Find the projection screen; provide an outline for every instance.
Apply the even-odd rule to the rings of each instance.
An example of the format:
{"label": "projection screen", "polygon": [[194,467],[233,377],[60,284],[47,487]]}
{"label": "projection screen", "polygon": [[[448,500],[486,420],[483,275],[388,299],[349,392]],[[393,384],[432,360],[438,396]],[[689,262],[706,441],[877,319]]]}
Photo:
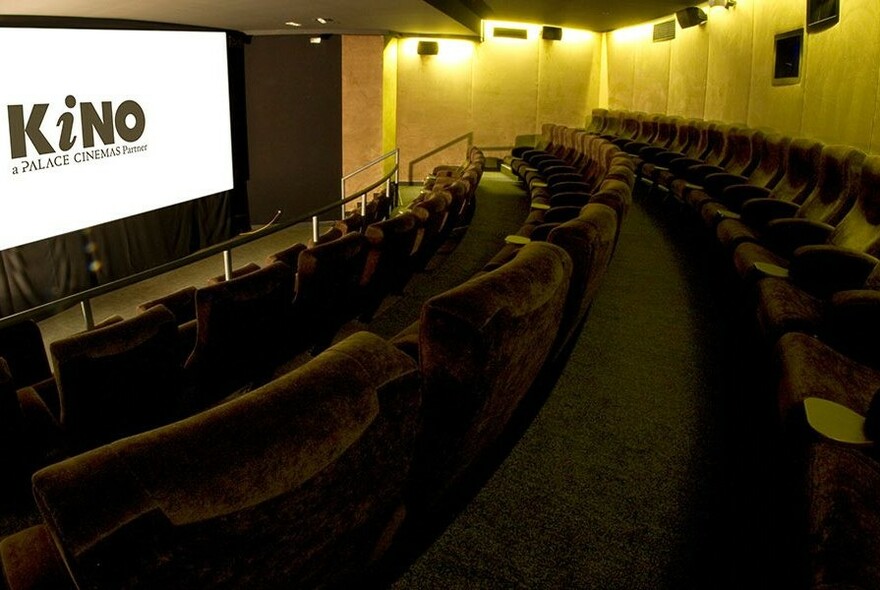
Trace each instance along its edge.
{"label": "projection screen", "polygon": [[0,87],[0,250],[232,189],[233,182],[226,38],[224,32],[148,30],[33,28],[0,27],[0,53],[4,78]]}

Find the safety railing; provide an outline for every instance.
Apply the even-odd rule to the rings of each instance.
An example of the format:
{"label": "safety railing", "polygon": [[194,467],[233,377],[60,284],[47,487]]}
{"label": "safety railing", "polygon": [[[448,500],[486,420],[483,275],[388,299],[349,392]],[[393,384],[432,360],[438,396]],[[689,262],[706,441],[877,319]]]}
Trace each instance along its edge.
{"label": "safety railing", "polygon": [[[346,182],[351,179],[361,174],[392,157],[394,158],[393,174],[393,182],[391,176],[387,175],[377,183],[366,189],[362,189],[360,201],[360,211],[363,216],[366,210],[367,197],[366,193],[378,187],[379,185],[384,183],[386,192],[389,196],[393,195],[392,188],[392,182],[396,185],[399,181],[399,148],[395,148],[364,165],[352,172],[342,177],[340,184],[340,194],[343,201],[341,208],[343,218],[346,214],[345,205],[347,200]],[[392,208],[396,207],[398,203],[392,203]]]}
{"label": "safety railing", "polygon": [[[277,212],[273,220],[260,228],[244,233],[225,241],[208,247],[183,257],[111,282],[88,289],[23,311],[0,318],[0,329],[12,324],[30,319],[43,319],[76,305],[80,306],[85,328],[91,330],[94,326],[94,318],[91,306],[91,300],[99,296],[222,253],[224,275],[227,280],[233,275],[232,250],[311,219],[314,241],[318,238],[318,220],[321,215],[334,210],[339,206],[338,201],[309,212],[298,218],[277,223],[282,211]],[[391,155],[395,155],[395,163],[392,169],[376,182],[342,199],[342,206],[361,198],[365,204],[366,195],[377,188],[384,185],[390,194],[395,194],[392,185],[397,183],[399,166],[398,150],[381,156],[378,161],[384,160]]]}

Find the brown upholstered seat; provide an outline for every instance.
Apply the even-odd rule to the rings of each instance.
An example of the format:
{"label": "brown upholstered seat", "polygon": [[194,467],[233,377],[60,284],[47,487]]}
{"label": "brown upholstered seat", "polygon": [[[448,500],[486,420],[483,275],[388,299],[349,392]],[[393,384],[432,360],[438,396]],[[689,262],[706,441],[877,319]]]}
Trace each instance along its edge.
{"label": "brown upholstered seat", "polygon": [[796,208],[814,189],[817,183],[820,158],[824,146],[819,142],[798,137],[790,142],[786,156],[784,176],[771,188],[748,185],[733,186],[725,192],[724,199],[725,205],[733,211],[742,213],[742,218],[727,218],[720,220],[716,228],[716,236],[720,243],[731,251],[742,241],[757,241],[768,220],[782,214],[791,214]]}
{"label": "brown upholstered seat", "polygon": [[880,486],[880,467],[875,456],[858,449],[831,442],[818,442],[809,446],[803,488],[806,510],[803,516],[806,534],[806,570],[801,578],[808,581],[809,588],[880,588],[880,570],[877,565],[877,556],[880,552],[880,495],[876,494]]}
{"label": "brown upholstered seat", "polygon": [[412,458],[420,405],[419,381],[416,363],[381,338],[360,332],[294,371],[242,397],[182,421],[110,444],[44,469],[34,476],[34,492],[44,523],[7,538],[0,545],[4,578],[13,587],[34,587],[36,581],[67,583],[40,587],[68,587],[70,580],[81,588],[312,588],[344,583],[384,552],[405,515],[404,492]]}
{"label": "brown upholstered seat", "polygon": [[51,343],[50,348],[60,399],[60,423],[74,448],[85,449],[157,426],[179,416],[186,404],[183,381],[177,346],[177,325],[174,316],[165,307],[157,306],[129,319],[101,328],[77,334]]}
{"label": "brown upholstered seat", "polygon": [[315,353],[327,347],[343,324],[357,317],[359,310],[360,285],[367,254],[367,246],[364,236],[358,233],[350,233],[333,241],[301,251],[298,258],[296,292],[293,309],[294,329],[305,334]]}
{"label": "brown upholstered seat", "polygon": [[790,137],[772,133],[764,137],[755,135],[756,144],[753,148],[759,156],[758,164],[747,177],[728,174],[711,174],[704,181],[704,189],[710,200],[701,205],[700,213],[707,227],[714,228],[724,217],[739,212],[742,202],[734,196],[740,190],[748,191],[749,187],[772,189],[784,175],[788,149],[791,142]]}
{"label": "brown upholstered seat", "polygon": [[283,262],[277,262],[240,277],[198,289],[196,293],[196,314],[197,334],[195,346],[185,365],[198,388],[198,404],[212,403],[255,380],[265,379],[277,365],[288,358],[299,335],[291,333],[291,299],[293,276],[291,269]]}
{"label": "brown upholstered seat", "polygon": [[424,382],[424,416],[416,467],[417,487],[431,502],[496,441],[551,353],[563,318],[573,264],[565,250],[552,244],[537,242],[524,246],[510,262],[491,272],[485,273],[428,300],[423,306],[419,322],[395,338],[395,342],[419,359]]}
{"label": "brown upholstered seat", "polygon": [[414,256],[418,248],[422,232],[421,221],[413,212],[405,212],[400,215],[368,226],[364,234],[368,247],[361,283],[361,319],[368,322],[387,295],[400,292],[411,277],[414,269]]}
{"label": "brown upholstered seat", "polygon": [[[775,219],[768,222],[762,234],[762,243],[746,242],[739,245],[734,252],[734,264],[739,275],[745,279],[757,278],[755,263],[767,263],[787,267],[789,259],[797,248],[801,246],[826,242],[846,247],[859,242],[864,236],[855,237],[852,232],[843,230],[832,237],[833,228],[851,209],[859,192],[862,163],[865,158],[864,152],[845,146],[825,146],[820,157],[819,177],[815,188],[800,206],[791,205],[794,209],[792,217]],[[852,223],[859,227],[863,225],[854,219]],[[857,212],[853,218],[863,216]]]}

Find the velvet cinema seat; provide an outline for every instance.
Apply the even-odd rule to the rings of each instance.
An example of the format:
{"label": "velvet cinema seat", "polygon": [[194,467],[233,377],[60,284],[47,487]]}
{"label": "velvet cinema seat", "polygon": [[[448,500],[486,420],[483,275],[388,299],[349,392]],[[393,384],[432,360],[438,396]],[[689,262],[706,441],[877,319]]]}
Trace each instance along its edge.
{"label": "velvet cinema seat", "polygon": [[880,568],[876,557],[880,554],[880,495],[876,494],[880,486],[880,467],[875,454],[865,452],[859,448],[823,440],[810,446],[806,465],[804,493],[805,498],[806,566],[803,576],[805,587],[815,590],[852,588],[867,589],[880,587]]}
{"label": "velvet cinema seat", "polygon": [[388,294],[401,292],[414,271],[414,256],[418,249],[422,233],[421,221],[413,212],[405,212],[400,215],[368,226],[364,234],[368,247],[361,283],[362,294],[361,301],[361,319],[368,322]]}
{"label": "velvet cinema seat", "polygon": [[177,349],[177,326],[174,316],[162,306],[157,306],[132,318],[53,342],[50,347],[60,399],[60,424],[73,449],[85,449],[160,425],[178,417],[185,404],[182,370]]}
{"label": "velvet cinema seat", "polygon": [[404,492],[411,465],[421,400],[416,362],[377,336],[362,332],[349,337],[298,369],[235,400],[176,423],[107,445],[41,470],[34,477],[34,494],[44,523],[6,538],[0,545],[3,572],[10,588],[89,588],[115,590],[126,588],[312,588],[358,582],[351,578],[384,552],[405,515]]}
{"label": "velvet cinema seat", "polygon": [[756,167],[746,176],[727,174],[713,174],[706,177],[704,184],[709,201],[701,204],[700,213],[706,226],[712,228],[722,219],[740,211],[743,197],[737,198],[737,195],[747,194],[750,187],[773,189],[785,173],[785,163],[791,138],[780,134],[772,133],[760,140],[755,136],[758,144],[752,148],[758,152],[759,161]]}
{"label": "velvet cinema seat", "polygon": [[293,308],[293,330],[299,333],[292,336],[298,341],[305,335],[312,344],[312,351],[316,353],[327,347],[343,324],[357,317],[359,310],[360,283],[367,255],[367,242],[362,234],[350,233],[336,240],[301,251],[298,258],[296,292]]}
{"label": "velvet cinema seat", "polygon": [[291,333],[291,298],[293,277],[291,269],[285,263],[277,262],[240,277],[198,289],[196,293],[196,343],[185,365],[197,389],[197,405],[214,403],[240,388],[265,379],[275,367],[289,356],[294,337]]}
{"label": "velvet cinema seat", "polygon": [[563,319],[572,268],[571,259],[561,247],[545,243],[532,243],[523,247],[511,261],[497,269],[477,276],[446,292],[431,298],[423,305],[420,320],[395,337],[395,343],[419,361],[424,383],[424,411],[415,468],[416,496],[429,505],[434,503],[500,436],[517,406],[529,390],[551,353]]}
{"label": "velvet cinema seat", "polygon": [[[739,245],[734,252],[733,261],[739,276],[744,279],[755,279],[762,273],[756,270],[756,263],[770,264],[785,267],[796,249],[800,246],[823,243],[831,236],[835,226],[852,208],[860,187],[860,175],[865,153],[847,146],[826,146],[820,158],[819,175],[816,187],[800,206],[790,204],[789,215],[777,215],[767,223],[761,235],[761,243],[745,242]],[[832,243],[845,246],[856,237],[847,232],[837,233],[840,240]],[[782,204],[775,203],[774,208]]]}
{"label": "velvet cinema seat", "polygon": [[784,165],[785,171],[782,177],[772,188],[744,185],[732,187],[725,191],[724,203],[734,213],[723,215],[716,227],[716,236],[719,242],[731,252],[739,244],[746,241],[758,241],[761,233],[771,219],[784,215],[790,215],[812,192],[816,186],[821,155],[824,146],[820,142],[802,138],[794,138],[789,145]]}

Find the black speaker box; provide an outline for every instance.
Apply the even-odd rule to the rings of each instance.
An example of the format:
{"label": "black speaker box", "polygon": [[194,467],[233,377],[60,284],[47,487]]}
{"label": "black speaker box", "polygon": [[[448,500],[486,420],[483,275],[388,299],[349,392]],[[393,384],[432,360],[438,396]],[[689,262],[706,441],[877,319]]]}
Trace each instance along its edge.
{"label": "black speaker box", "polygon": [[546,40],[551,40],[558,41],[562,39],[562,29],[558,27],[544,26],[542,30],[542,38]]}
{"label": "black speaker box", "polygon": [[687,7],[676,12],[675,14],[681,28],[687,28],[699,25],[707,21],[707,16],[705,12],[698,7]]}

